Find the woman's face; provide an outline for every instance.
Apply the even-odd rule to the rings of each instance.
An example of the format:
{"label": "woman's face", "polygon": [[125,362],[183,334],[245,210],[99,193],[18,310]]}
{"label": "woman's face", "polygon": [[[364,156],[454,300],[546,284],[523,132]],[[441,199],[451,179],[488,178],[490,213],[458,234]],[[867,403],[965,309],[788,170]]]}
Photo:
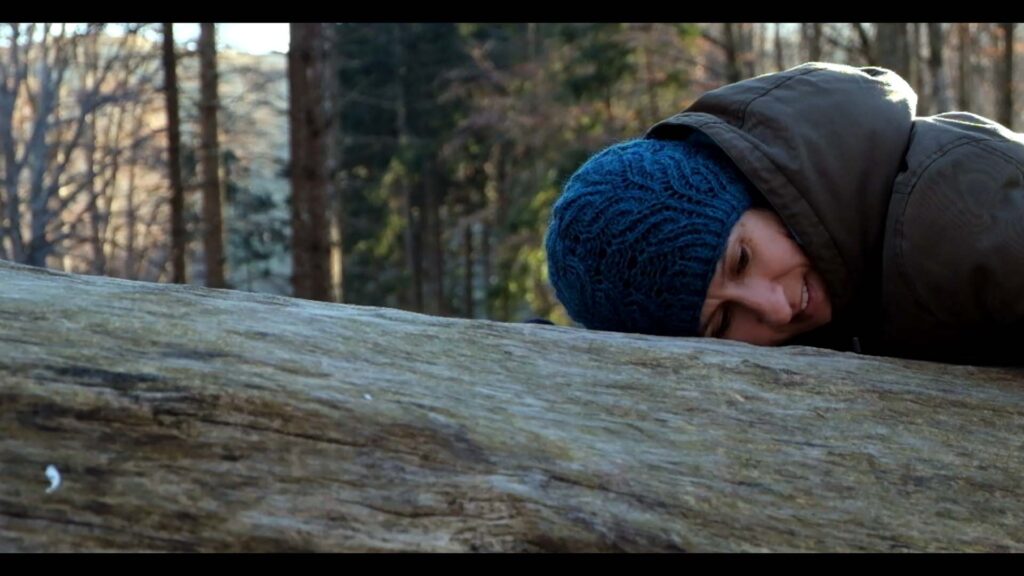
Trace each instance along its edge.
{"label": "woman's face", "polygon": [[827,324],[831,319],[832,307],[823,278],[813,269],[809,260],[791,236],[780,218],[769,210],[755,208],[746,211],[732,229],[724,252],[716,266],[700,316],[700,334],[761,345],[779,345],[796,336]]}

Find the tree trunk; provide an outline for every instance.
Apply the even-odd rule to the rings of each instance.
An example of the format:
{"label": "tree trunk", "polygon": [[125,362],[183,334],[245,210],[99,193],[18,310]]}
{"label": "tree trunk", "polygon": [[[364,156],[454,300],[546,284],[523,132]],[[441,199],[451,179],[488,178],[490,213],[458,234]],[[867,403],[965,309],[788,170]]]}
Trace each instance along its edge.
{"label": "tree trunk", "polygon": [[1002,32],[1001,36],[1003,40],[1002,63],[1001,68],[1002,72],[999,105],[999,122],[1012,130],[1014,125],[1014,106],[1013,85],[1014,77],[1013,72],[1014,48],[1013,41],[1015,24],[1011,23],[1001,23],[999,26]]}
{"label": "tree trunk", "polygon": [[921,115],[930,114],[932,109],[932,97],[931,90],[925,88],[925,60],[922,55],[922,47],[925,41],[923,31],[928,23],[910,23],[910,31],[908,55],[910,79],[908,81],[918,97],[917,109]]}
{"label": "tree trunk", "polygon": [[740,42],[741,51],[740,56],[741,68],[744,78],[750,78],[756,76],[756,61],[757,55],[755,51],[754,35],[755,33],[755,24],[751,23],[739,24]]}
{"label": "tree trunk", "polygon": [[661,115],[657,100],[656,74],[654,65],[650,39],[653,35],[653,25],[649,23],[642,25],[641,31],[645,38],[639,49],[640,53],[638,57],[642,58],[644,69],[644,75],[645,93],[648,112],[648,119],[643,123],[645,128],[657,122],[661,119]]}
{"label": "tree trunk", "polygon": [[218,108],[215,30],[215,24],[203,22],[200,26],[199,46],[201,87],[201,136],[203,208],[204,249],[206,268],[206,286],[215,288],[226,287],[224,241],[222,219],[222,192],[219,175]]}
{"label": "tree trunk", "polygon": [[331,257],[331,299],[336,302],[344,302],[344,224],[345,216],[343,191],[336,190],[331,207],[330,229]]}
{"label": "tree trunk", "polygon": [[[185,259],[186,247],[186,233],[184,213],[185,207],[180,155],[180,127],[175,48],[172,23],[163,23],[163,62],[168,134],[168,154],[169,176],[171,191],[171,242],[172,282],[182,284],[187,282]],[[133,230],[128,233],[133,236]]]}
{"label": "tree trunk", "polygon": [[336,302],[345,302],[344,282],[344,239],[346,231],[345,197],[347,193],[339,168],[344,165],[343,159],[344,147],[341,143],[342,132],[340,102],[341,95],[340,74],[342,57],[338,49],[336,24],[325,25],[327,60],[325,68],[326,95],[325,100],[330,106],[330,119],[327,140],[329,147],[328,158],[333,166],[330,175],[331,193],[331,283],[332,299]]}
{"label": "tree trunk", "polygon": [[[88,199],[89,229],[89,241],[92,251],[92,259],[89,270],[91,274],[106,275],[107,265],[105,255],[103,217],[100,209],[97,164],[96,160],[99,135],[96,114],[90,114],[86,120],[84,143],[86,191]],[[86,74],[86,78],[95,77],[91,70]]]}
{"label": "tree trunk", "polygon": [[[49,51],[57,52],[61,49],[50,30],[52,25],[45,24],[39,42],[42,51],[37,62],[33,62],[38,82],[38,92],[33,108],[35,115],[32,132],[26,144],[27,148],[25,152],[28,171],[29,241],[23,262],[32,266],[46,267],[49,254],[53,252],[54,247],[46,232],[54,215],[48,208],[50,197],[47,193],[46,178],[55,143],[46,136],[52,129],[59,104],[59,91],[58,78],[63,72],[55,57],[48,56]],[[82,114],[80,120],[84,129],[86,115]]]}
{"label": "tree trunk", "polygon": [[19,179],[21,168],[17,153],[18,130],[16,130],[15,113],[18,98],[25,74],[20,64],[22,49],[19,43],[19,26],[15,24],[7,24],[11,38],[7,50],[1,52],[0,68],[3,72],[3,80],[0,84],[0,155],[3,161],[3,216],[0,220],[0,228],[3,232],[0,248],[3,258],[22,261],[24,250],[21,229],[19,186]]}
{"label": "tree trunk", "polygon": [[752,32],[756,38],[756,50],[755,48],[752,69],[752,75],[759,75],[765,73],[771,67],[768,63],[768,51],[767,47],[768,23],[755,23],[750,26],[752,26]]}
{"label": "tree trunk", "polygon": [[308,121],[310,125],[307,134],[311,141],[308,147],[311,152],[307,158],[310,195],[308,204],[310,211],[311,232],[308,238],[311,257],[311,299],[332,302],[330,220],[333,192],[333,170],[334,162],[332,141],[336,136],[333,114],[334,104],[330,99],[333,92],[328,85],[338,71],[329,69],[328,51],[335,48],[328,38],[334,38],[330,31],[334,25],[325,23],[309,24],[313,58],[307,73],[311,75]]}
{"label": "tree trunk", "polygon": [[964,111],[971,111],[971,106],[973,101],[971,97],[972,83],[972,67],[971,60],[972,46],[969,23],[957,23],[958,41],[958,64],[959,68],[958,81],[958,109]]}
{"label": "tree trunk", "polygon": [[427,245],[429,245],[431,274],[432,278],[435,314],[448,315],[450,311],[445,297],[444,284],[444,246],[442,236],[441,210],[438,189],[438,174],[434,158],[427,158],[423,173],[423,184],[425,201]]}
{"label": "tree trunk", "polygon": [[909,27],[908,42],[908,51],[909,77],[906,79],[913,89],[920,95],[922,88],[923,79],[920,64],[921,28],[921,23],[911,23],[907,25]]}
{"label": "tree trunk", "polygon": [[139,145],[137,139],[129,149],[128,172],[126,180],[126,204],[127,212],[125,216],[128,233],[125,260],[125,278],[130,279],[142,279],[146,242],[140,242],[142,248],[137,251],[135,238],[137,225],[139,217],[136,208],[136,199],[140,196],[136,191],[136,176],[139,164]]}
{"label": "tree trunk", "polygon": [[909,82],[910,62],[910,50],[906,23],[883,23],[875,23],[877,33],[875,45],[876,45],[878,65],[894,71]]}
{"label": "tree trunk", "polygon": [[5,468],[0,490],[0,551],[115,551],[1024,551],[1024,460],[1024,388],[1020,369],[989,369],[875,358],[799,347],[761,348],[726,341],[655,337],[430,317],[393,310],[328,304],[276,296],[71,275],[0,262],[0,340],[0,448]]}
{"label": "tree trunk", "polygon": [[803,44],[807,47],[808,61],[822,61],[822,23],[804,23],[801,28]]}
{"label": "tree trunk", "polygon": [[490,234],[493,227],[485,220],[482,224],[481,228],[480,241],[481,269],[483,301],[483,318],[493,318],[491,298],[491,280],[492,260],[490,246]]}
{"label": "tree trunk", "polygon": [[725,53],[726,67],[726,83],[734,83],[742,80],[742,73],[739,58],[739,43],[740,41],[738,28],[739,24],[727,22],[723,24],[723,33],[724,39],[723,48]]}
{"label": "tree trunk", "polygon": [[782,37],[781,32],[782,23],[775,23],[775,30],[774,43],[775,51],[776,67],[777,71],[785,70],[785,62]]}
{"label": "tree trunk", "polygon": [[307,237],[310,231],[308,203],[308,193],[304,174],[307,152],[305,148],[308,143],[307,126],[304,117],[309,90],[308,85],[308,75],[304,73],[306,62],[309,56],[302,24],[290,23],[290,43],[288,55],[290,150],[289,172],[291,184],[291,222],[292,282],[293,296],[300,298],[308,298],[310,293],[309,282],[309,255],[306,249],[308,245]]}
{"label": "tree trunk", "polygon": [[[409,166],[404,166],[402,176],[397,178],[406,218],[406,226],[404,234],[406,261],[412,280],[411,287],[413,309],[420,312],[424,311],[422,252],[423,229],[422,222],[424,218],[424,213],[416,208],[417,201],[414,188],[409,180]],[[403,24],[396,22],[393,26],[394,35],[393,56],[397,74],[395,88],[396,131],[398,142],[398,153],[405,156],[411,137],[407,121],[407,104],[405,94],[405,83],[407,79],[406,59],[404,53]]]}
{"label": "tree trunk", "polygon": [[860,65],[872,65],[875,61],[873,53],[874,47],[871,37],[864,23],[852,23],[852,32],[856,34],[856,42],[850,46],[848,52],[851,64]]}
{"label": "tree trunk", "polygon": [[949,83],[945,68],[943,51],[944,47],[944,36],[942,23],[928,23],[929,53],[929,65],[931,73],[933,101],[938,114],[952,110],[952,105],[949,92]]}
{"label": "tree trunk", "polygon": [[474,318],[473,269],[473,226],[471,221],[467,221],[464,227],[463,232],[464,268],[464,313],[466,318]]}
{"label": "tree trunk", "polygon": [[333,159],[329,158],[330,140],[336,137],[332,120],[332,106],[325,97],[331,93],[327,80],[327,50],[331,49],[324,35],[324,23],[291,24],[292,37],[290,51],[296,53],[290,61],[289,77],[293,80],[291,104],[294,108],[291,119],[299,124],[293,127],[293,136],[299,140],[294,146],[292,159],[293,211],[298,211],[292,222],[297,227],[292,249],[295,260],[295,296],[324,301],[331,301],[331,248],[329,216]]}

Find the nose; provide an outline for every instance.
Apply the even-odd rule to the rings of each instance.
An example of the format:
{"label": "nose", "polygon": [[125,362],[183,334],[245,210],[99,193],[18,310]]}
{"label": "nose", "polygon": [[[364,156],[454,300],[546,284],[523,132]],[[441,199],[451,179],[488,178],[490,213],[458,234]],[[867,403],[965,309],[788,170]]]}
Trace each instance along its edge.
{"label": "nose", "polygon": [[761,322],[770,326],[780,326],[788,324],[796,313],[796,309],[788,300],[781,284],[770,281],[752,281],[744,285],[737,293],[737,299],[745,306],[755,313]]}

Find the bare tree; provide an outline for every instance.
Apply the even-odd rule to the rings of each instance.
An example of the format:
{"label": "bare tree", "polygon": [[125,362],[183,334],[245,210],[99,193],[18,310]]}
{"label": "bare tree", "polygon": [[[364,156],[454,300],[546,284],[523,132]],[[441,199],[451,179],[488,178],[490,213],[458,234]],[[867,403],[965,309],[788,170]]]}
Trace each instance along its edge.
{"label": "bare tree", "polygon": [[163,23],[163,61],[168,133],[168,170],[171,189],[171,239],[172,281],[176,283],[186,283],[187,279],[185,263],[186,233],[184,215],[184,189],[182,181],[180,153],[180,126],[176,62],[176,57],[172,23]]}
{"label": "bare tree", "polygon": [[854,23],[853,26],[857,34],[859,50],[861,56],[864,62],[870,65],[876,62],[875,50],[876,46],[869,31],[864,23]]}
{"label": "bare tree", "polygon": [[217,56],[215,38],[215,25],[211,23],[201,23],[199,41],[201,96],[200,102],[201,122],[201,152],[203,212],[203,234],[206,269],[206,283],[208,287],[222,288],[227,286],[225,278],[225,257],[222,217],[222,192],[219,173],[220,167],[220,157],[218,137]]}
{"label": "bare tree", "polygon": [[0,257],[44,267],[51,258],[80,258],[79,246],[90,252],[85,270],[100,273],[106,272],[110,217],[122,150],[130,139],[146,138],[144,133],[122,134],[124,124],[123,107],[144,98],[153,86],[142,65],[145,50],[139,48],[139,25],[126,25],[118,41],[104,35],[104,25],[9,24],[2,32],[5,48],[0,54],[0,146],[4,170],[2,200],[4,223],[0,230]]}

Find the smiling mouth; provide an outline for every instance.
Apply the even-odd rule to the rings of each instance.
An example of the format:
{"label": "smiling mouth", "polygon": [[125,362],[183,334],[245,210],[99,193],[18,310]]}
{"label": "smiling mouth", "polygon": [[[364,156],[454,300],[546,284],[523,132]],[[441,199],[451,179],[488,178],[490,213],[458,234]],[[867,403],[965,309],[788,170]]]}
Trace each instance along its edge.
{"label": "smiling mouth", "polygon": [[801,291],[801,298],[799,306],[799,310],[792,318],[791,322],[795,324],[799,324],[807,321],[810,317],[809,306],[811,302],[811,294],[808,279],[805,275],[802,280]]}

